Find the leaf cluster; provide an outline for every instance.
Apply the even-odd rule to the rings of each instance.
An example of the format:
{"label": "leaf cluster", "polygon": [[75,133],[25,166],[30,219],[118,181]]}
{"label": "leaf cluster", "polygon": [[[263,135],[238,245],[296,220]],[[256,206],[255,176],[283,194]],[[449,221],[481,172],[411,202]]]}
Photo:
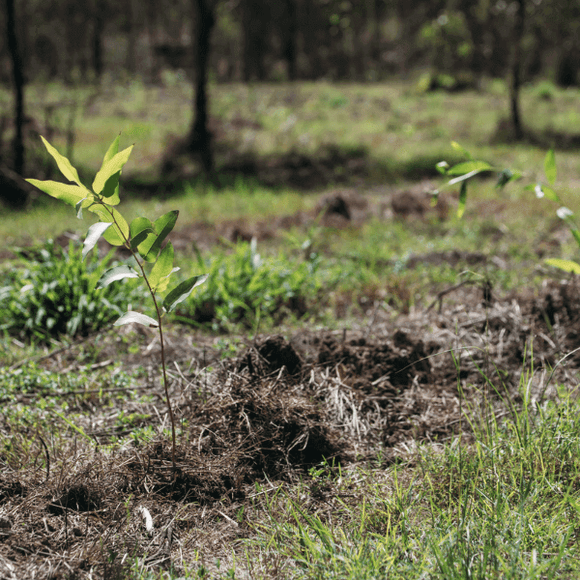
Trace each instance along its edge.
{"label": "leaf cluster", "polygon": [[[125,247],[135,259],[137,269],[127,264],[119,265],[104,272],[97,283],[97,289],[107,288],[112,282],[129,278],[143,278],[155,304],[157,319],[130,310],[118,318],[115,324],[120,325],[134,322],[152,327],[159,327],[162,313],[157,303],[156,294],[167,291],[171,275],[179,269],[173,267],[174,251],[171,241],[162,246],[177,221],[178,211],[171,211],[152,222],[144,217],[137,217],[129,224],[115,206],[120,203],[119,182],[122,169],[129,159],[133,145],[119,152],[120,135],[116,137],[107,151],[90,189],[83,185],[76,170],[68,159],[62,155],[41,136],[42,141],[63,175],[71,183],[67,184],[49,180],[43,181],[32,179],[27,180],[42,191],[75,207],[79,220],[84,209],[95,213],[100,221],[89,227],[83,246],[82,259],[93,249],[101,236],[112,245]],[[172,289],[163,299],[163,310],[169,312],[187,297],[195,287],[205,280],[205,276],[194,276]],[[147,274],[145,264],[149,265]]]}

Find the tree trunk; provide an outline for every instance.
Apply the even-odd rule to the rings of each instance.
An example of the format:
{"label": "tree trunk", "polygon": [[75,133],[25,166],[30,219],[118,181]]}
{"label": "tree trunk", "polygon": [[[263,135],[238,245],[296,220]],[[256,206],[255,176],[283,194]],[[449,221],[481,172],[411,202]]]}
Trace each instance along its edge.
{"label": "tree trunk", "polygon": [[522,41],[524,31],[525,19],[525,0],[515,0],[518,6],[514,17],[514,21],[512,74],[510,93],[510,100],[511,122],[513,129],[515,138],[520,141],[524,135],[521,117],[519,97],[521,81]]}
{"label": "tree trunk", "polygon": [[94,7],[92,38],[91,49],[92,47],[92,66],[96,80],[99,82],[102,76],[104,68],[103,59],[103,39],[105,20],[104,22],[105,8],[103,0],[96,0]]}
{"label": "tree trunk", "polygon": [[194,7],[196,11],[196,28],[195,32],[196,44],[196,58],[194,112],[194,118],[189,140],[190,151],[198,154],[200,158],[204,172],[209,176],[213,176],[214,163],[211,142],[211,134],[208,127],[208,114],[207,81],[209,61],[211,32],[215,22],[214,8],[210,4],[210,0],[194,0]]}
{"label": "tree trunk", "polygon": [[284,51],[284,56],[287,63],[287,68],[288,80],[295,81],[297,77],[297,35],[298,29],[296,0],[286,0],[286,13],[288,18],[287,25],[287,33]]}
{"label": "tree trunk", "polygon": [[[12,65],[12,73],[15,103],[15,134],[13,143],[14,155],[14,169],[17,174],[22,175],[24,171],[25,157],[25,152],[23,131],[24,119],[24,79],[22,58],[20,54],[16,32],[16,22],[14,0],[5,0],[7,33],[6,37]],[[25,205],[27,198],[26,190],[18,187],[5,186],[4,179],[4,170],[0,176],[0,194],[11,207],[19,208]]]}

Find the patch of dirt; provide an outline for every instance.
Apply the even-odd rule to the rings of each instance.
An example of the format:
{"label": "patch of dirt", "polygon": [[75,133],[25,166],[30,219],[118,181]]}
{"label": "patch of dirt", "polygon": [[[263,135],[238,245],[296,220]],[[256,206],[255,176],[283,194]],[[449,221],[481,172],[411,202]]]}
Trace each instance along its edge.
{"label": "patch of dirt", "polygon": [[[121,577],[128,561],[138,556],[148,570],[177,569],[197,551],[213,558],[252,533],[244,517],[257,493],[308,477],[307,470],[326,460],[346,467],[361,460],[373,462],[379,453],[387,463],[409,459],[417,442],[444,442],[462,430],[468,441],[471,427],[462,411],[469,409],[475,424],[494,414],[500,421],[523,404],[520,389],[522,373],[529,369],[528,354],[533,343],[533,375],[527,387],[533,406],[556,396],[555,384],[575,385],[574,376],[580,368],[580,356],[573,354],[560,364],[561,358],[580,346],[580,283],[575,279],[563,282],[547,282],[539,291],[514,294],[498,300],[478,287],[459,286],[440,296],[441,310],[415,310],[395,320],[380,311],[359,328],[341,331],[305,330],[291,336],[273,335],[241,341],[236,356],[221,360],[216,341],[182,328],[167,332],[172,401],[180,430],[174,470],[170,439],[159,436],[145,445],[126,444],[107,450],[111,437],[123,435],[115,425],[115,412],[139,410],[153,428],[168,424],[159,377],[160,348],[153,329],[134,331],[126,327],[101,338],[99,356],[149,368],[141,388],[150,394],[150,402],[116,409],[97,397],[71,398],[70,412],[87,409],[77,426],[97,444],[63,434],[68,443],[46,445],[23,425],[22,431],[10,431],[0,418],[0,438],[10,442],[12,453],[0,449],[0,574],[6,578],[58,578]],[[80,367],[78,348],[74,347],[46,358],[42,364],[54,371],[73,372]],[[132,355],[123,355],[129,332]],[[145,513],[151,515],[153,528],[147,531]],[[51,466],[37,464],[48,453]],[[27,404],[29,393],[16,403]]]}

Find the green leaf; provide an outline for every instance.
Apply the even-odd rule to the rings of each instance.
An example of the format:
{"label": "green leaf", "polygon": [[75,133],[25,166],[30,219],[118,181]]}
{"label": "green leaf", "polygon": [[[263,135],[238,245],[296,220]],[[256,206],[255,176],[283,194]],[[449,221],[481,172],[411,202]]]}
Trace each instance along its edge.
{"label": "green leaf", "polygon": [[[25,180],[45,193],[70,205],[74,206],[85,198],[91,201],[93,200],[93,194],[82,186],[61,183],[49,180],[44,181],[33,179]],[[89,204],[88,200],[85,208]]]}
{"label": "green leaf", "polygon": [[472,155],[464,148],[458,143],[454,141],[451,141],[451,146],[457,151],[461,153],[471,160],[473,159]]}
{"label": "green leaf", "polygon": [[[150,272],[148,279],[153,291],[162,291],[159,287],[161,281],[171,274],[173,268],[174,254],[174,250],[171,242],[168,242],[162,251]],[[165,286],[167,286],[168,280]]]}
{"label": "green leaf", "polygon": [[106,241],[115,246],[119,246],[124,245],[129,238],[129,227],[125,219],[114,207],[110,207],[101,203],[95,203],[88,207],[89,211],[97,214],[101,221],[109,223],[113,221],[113,227],[106,230],[104,237]]}
{"label": "green leaf", "polygon": [[121,265],[110,269],[103,273],[97,284],[97,289],[103,288],[115,281],[127,278],[136,278],[140,276],[134,269],[129,266],[125,265]]}
{"label": "green leaf", "polygon": [[461,185],[457,213],[457,217],[461,219],[465,211],[467,194],[467,181],[463,181]]}
{"label": "green leaf", "polygon": [[554,185],[557,175],[556,165],[555,160],[555,154],[553,149],[550,149],[547,153],[545,157],[544,164],[544,171],[547,179],[550,184]]}
{"label": "green leaf", "polygon": [[154,238],[155,236],[152,222],[148,219],[144,217],[137,217],[130,223],[130,245],[132,249],[136,248],[149,237]]}
{"label": "green leaf", "polygon": [[560,269],[564,271],[576,274],[580,274],[580,264],[574,261],[555,258],[545,260],[545,263]]}
{"label": "green leaf", "polygon": [[436,164],[436,168],[438,172],[444,175],[446,174],[448,169],[449,169],[449,165],[446,161],[442,161]]}
{"label": "green leaf", "polygon": [[560,199],[556,192],[550,187],[548,186],[540,186],[541,192],[542,190],[543,196],[547,199],[560,203]]}
{"label": "green leaf", "polygon": [[94,247],[98,240],[101,236],[112,224],[103,222],[97,222],[89,227],[85,240],[83,244],[82,256],[82,260],[84,260],[89,251]]}
{"label": "green leaf", "polygon": [[119,189],[119,183],[121,172],[117,172],[117,173],[110,177],[105,184],[104,188],[101,192],[102,197],[106,199],[108,205],[114,206],[120,204]]}
{"label": "green leaf", "polygon": [[133,311],[129,311],[120,317],[114,324],[115,326],[119,326],[128,324],[132,323],[136,323],[153,328],[157,328],[159,325],[158,321],[146,315],[138,313]]}
{"label": "green leaf", "polygon": [[174,227],[179,214],[178,210],[173,210],[162,216],[155,221],[153,225],[154,229],[156,235],[149,237],[137,247],[140,254],[146,261],[153,262],[157,257],[161,248],[162,243]]}
{"label": "green leaf", "polygon": [[468,180],[472,177],[481,172],[477,170],[476,170],[460,176],[450,180],[447,184],[448,186],[463,182]]}
{"label": "green leaf", "polygon": [[467,161],[456,165],[447,170],[447,175],[461,175],[469,173],[475,174],[484,171],[492,171],[493,167],[489,163],[482,161]]}
{"label": "green leaf", "polygon": [[74,168],[68,159],[60,154],[42,135],[41,139],[50,155],[54,158],[61,172],[66,179],[77,184],[82,187],[76,168]]}
{"label": "green leaf", "polygon": [[[111,177],[120,172],[123,167],[126,163],[134,146],[133,145],[116,154],[111,158],[104,161],[102,166],[95,178],[92,186],[95,193],[101,193],[107,182]],[[110,194],[111,196],[114,192],[114,187]],[[111,149],[111,147],[107,153],[108,154]]]}
{"label": "green leaf", "polygon": [[168,293],[163,302],[163,307],[167,312],[171,312],[177,305],[185,300],[190,295],[194,288],[200,285],[207,279],[208,275],[199,275],[188,279],[180,284]]}

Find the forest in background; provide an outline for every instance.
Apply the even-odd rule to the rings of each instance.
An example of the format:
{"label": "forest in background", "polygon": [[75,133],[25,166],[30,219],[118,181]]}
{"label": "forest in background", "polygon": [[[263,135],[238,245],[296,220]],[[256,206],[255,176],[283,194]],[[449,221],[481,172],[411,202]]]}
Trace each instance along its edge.
{"label": "forest in background", "polygon": [[[67,86],[111,84],[137,78],[150,85],[162,85],[165,71],[174,70],[191,80],[195,87],[194,114],[189,136],[180,148],[197,155],[207,175],[214,171],[206,82],[279,82],[306,80],[373,82],[408,76],[420,70],[426,77],[426,89],[462,90],[479,88],[484,78],[505,78],[510,83],[511,121],[516,139],[524,136],[517,98],[521,84],[542,77],[565,87],[576,86],[580,80],[580,4],[574,0],[292,0],[153,0],[135,1],[91,0],[81,3],[70,0],[24,1],[4,0],[0,20],[0,58],[0,85],[13,90],[13,104],[0,103],[0,183],[5,201],[14,206],[23,205],[27,190],[18,177],[25,171],[26,127],[51,112],[25,110],[25,85],[32,83],[60,82]],[[36,169],[29,166],[27,176]]]}

